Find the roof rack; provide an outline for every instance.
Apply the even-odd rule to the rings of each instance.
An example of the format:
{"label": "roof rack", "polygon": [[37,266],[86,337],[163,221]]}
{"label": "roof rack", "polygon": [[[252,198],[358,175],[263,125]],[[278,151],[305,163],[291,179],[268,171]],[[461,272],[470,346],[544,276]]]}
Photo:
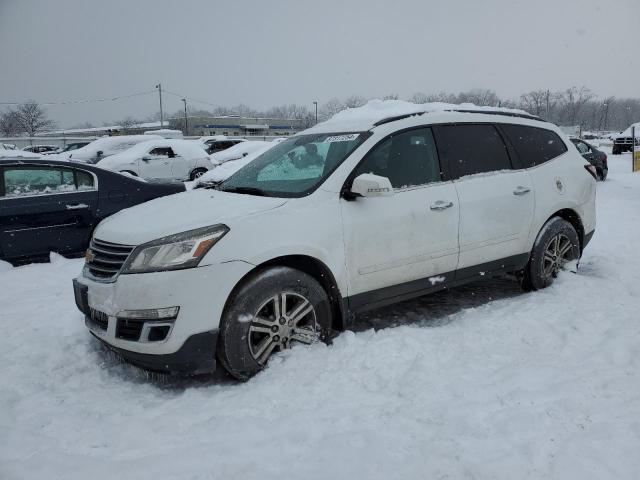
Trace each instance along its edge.
{"label": "roof rack", "polygon": [[373,126],[377,126],[392,122],[411,117],[412,116],[417,116],[422,115],[427,112],[413,112],[415,113],[410,113],[384,118],[374,123]]}
{"label": "roof rack", "polygon": [[[462,109],[446,109],[440,111],[467,113],[474,113],[496,115],[523,118],[532,120],[543,121],[543,119],[537,116],[523,113],[511,112],[495,110],[484,110]],[[428,113],[434,113],[432,112],[415,112],[384,118],[378,121],[373,124],[374,127],[400,120],[414,116],[419,116]]]}
{"label": "roof rack", "polygon": [[444,111],[467,113],[474,113],[496,115],[515,117],[529,119],[533,120],[544,121],[543,119],[537,116],[529,114],[523,113],[511,112],[495,110],[483,110],[461,109],[452,109]]}

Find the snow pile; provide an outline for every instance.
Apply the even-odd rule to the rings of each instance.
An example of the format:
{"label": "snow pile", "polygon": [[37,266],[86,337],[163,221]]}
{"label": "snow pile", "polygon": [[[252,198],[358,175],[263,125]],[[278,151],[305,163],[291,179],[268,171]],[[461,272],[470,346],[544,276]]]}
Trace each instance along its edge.
{"label": "snow pile", "polygon": [[471,103],[454,104],[438,102],[420,104],[399,100],[387,100],[373,99],[363,106],[354,108],[348,108],[337,113],[332,118],[309,129],[305,133],[336,131],[334,132],[361,130],[366,126],[370,127],[376,122],[383,119],[396,116],[456,110],[467,110],[488,111],[507,112],[528,115],[530,114],[522,110],[482,106],[477,106]]}
{"label": "snow pile", "polygon": [[27,159],[44,158],[43,155],[27,151],[21,150],[4,149],[0,149],[0,158],[23,158]]}
{"label": "snow pile", "polygon": [[457,478],[534,479],[634,479],[640,471],[640,328],[639,315],[640,257],[633,239],[640,236],[640,174],[630,174],[630,154],[609,157],[609,180],[598,184],[598,228],[576,274],[564,273],[550,289],[524,295],[511,280],[491,280],[415,300],[367,314],[356,331],[343,333],[330,345],[296,348],[275,358],[264,372],[244,385],[215,377],[192,380],[158,381],[119,361],[88,334],[72,297],[71,280],[81,269],[82,261],[54,258],[54,263],[13,268],[0,273],[0,324],[6,326],[0,340],[0,478],[7,479],[208,479],[416,479]]}

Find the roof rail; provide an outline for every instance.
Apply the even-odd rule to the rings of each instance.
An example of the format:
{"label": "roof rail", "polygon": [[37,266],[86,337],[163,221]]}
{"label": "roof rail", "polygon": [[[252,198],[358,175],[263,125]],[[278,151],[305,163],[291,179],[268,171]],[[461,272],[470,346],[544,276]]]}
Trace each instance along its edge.
{"label": "roof rail", "polygon": [[545,121],[543,119],[537,116],[529,114],[523,113],[511,112],[495,110],[483,110],[461,109],[451,109],[444,111],[467,113],[474,113],[496,115],[500,115],[505,116],[522,118],[541,121]]}
{"label": "roof rail", "polygon": [[384,118],[374,123],[373,126],[379,126],[388,123],[403,119],[408,118],[412,116],[417,116],[422,115],[427,112],[413,112],[415,113],[410,113]]}
{"label": "roof rail", "polygon": [[[451,112],[470,113],[497,115],[522,118],[540,121],[546,121],[537,116],[529,114],[496,110],[484,110],[462,109],[446,109],[441,111]],[[414,112],[395,116],[387,117],[377,121],[373,125],[374,127],[400,120],[414,116],[419,116],[428,113],[436,113],[434,112],[428,112]]]}

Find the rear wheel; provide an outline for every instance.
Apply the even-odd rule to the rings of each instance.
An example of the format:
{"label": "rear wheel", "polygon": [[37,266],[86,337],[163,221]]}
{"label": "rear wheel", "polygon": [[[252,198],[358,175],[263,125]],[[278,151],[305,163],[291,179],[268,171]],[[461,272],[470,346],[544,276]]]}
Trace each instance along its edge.
{"label": "rear wheel", "polygon": [[193,170],[190,175],[190,180],[193,181],[202,176],[203,174],[207,172],[207,169],[205,168],[197,168]]}
{"label": "rear wheel", "polygon": [[331,310],[328,296],[320,284],[312,277],[300,271],[287,267],[274,267],[262,271],[251,277],[237,290],[225,309],[221,323],[218,340],[217,355],[222,364],[229,373],[240,380],[246,380],[264,368],[272,354],[290,348],[296,344],[308,344],[328,340],[331,326]]}
{"label": "rear wheel", "polygon": [[560,271],[565,269],[568,263],[580,258],[580,244],[576,230],[569,222],[559,217],[554,217],[545,224],[538,235],[531,253],[530,260],[525,268],[522,283],[523,288],[527,291],[541,289],[551,285]]}

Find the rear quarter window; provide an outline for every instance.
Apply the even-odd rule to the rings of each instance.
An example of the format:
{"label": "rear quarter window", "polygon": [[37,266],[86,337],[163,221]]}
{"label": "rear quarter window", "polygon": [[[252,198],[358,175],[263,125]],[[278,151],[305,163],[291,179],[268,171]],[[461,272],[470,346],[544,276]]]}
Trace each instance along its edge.
{"label": "rear quarter window", "polygon": [[521,125],[516,125],[502,124],[500,126],[515,150],[517,154],[522,168],[528,168],[543,164],[561,155],[567,151],[567,147],[560,137],[553,131],[541,128]]}

